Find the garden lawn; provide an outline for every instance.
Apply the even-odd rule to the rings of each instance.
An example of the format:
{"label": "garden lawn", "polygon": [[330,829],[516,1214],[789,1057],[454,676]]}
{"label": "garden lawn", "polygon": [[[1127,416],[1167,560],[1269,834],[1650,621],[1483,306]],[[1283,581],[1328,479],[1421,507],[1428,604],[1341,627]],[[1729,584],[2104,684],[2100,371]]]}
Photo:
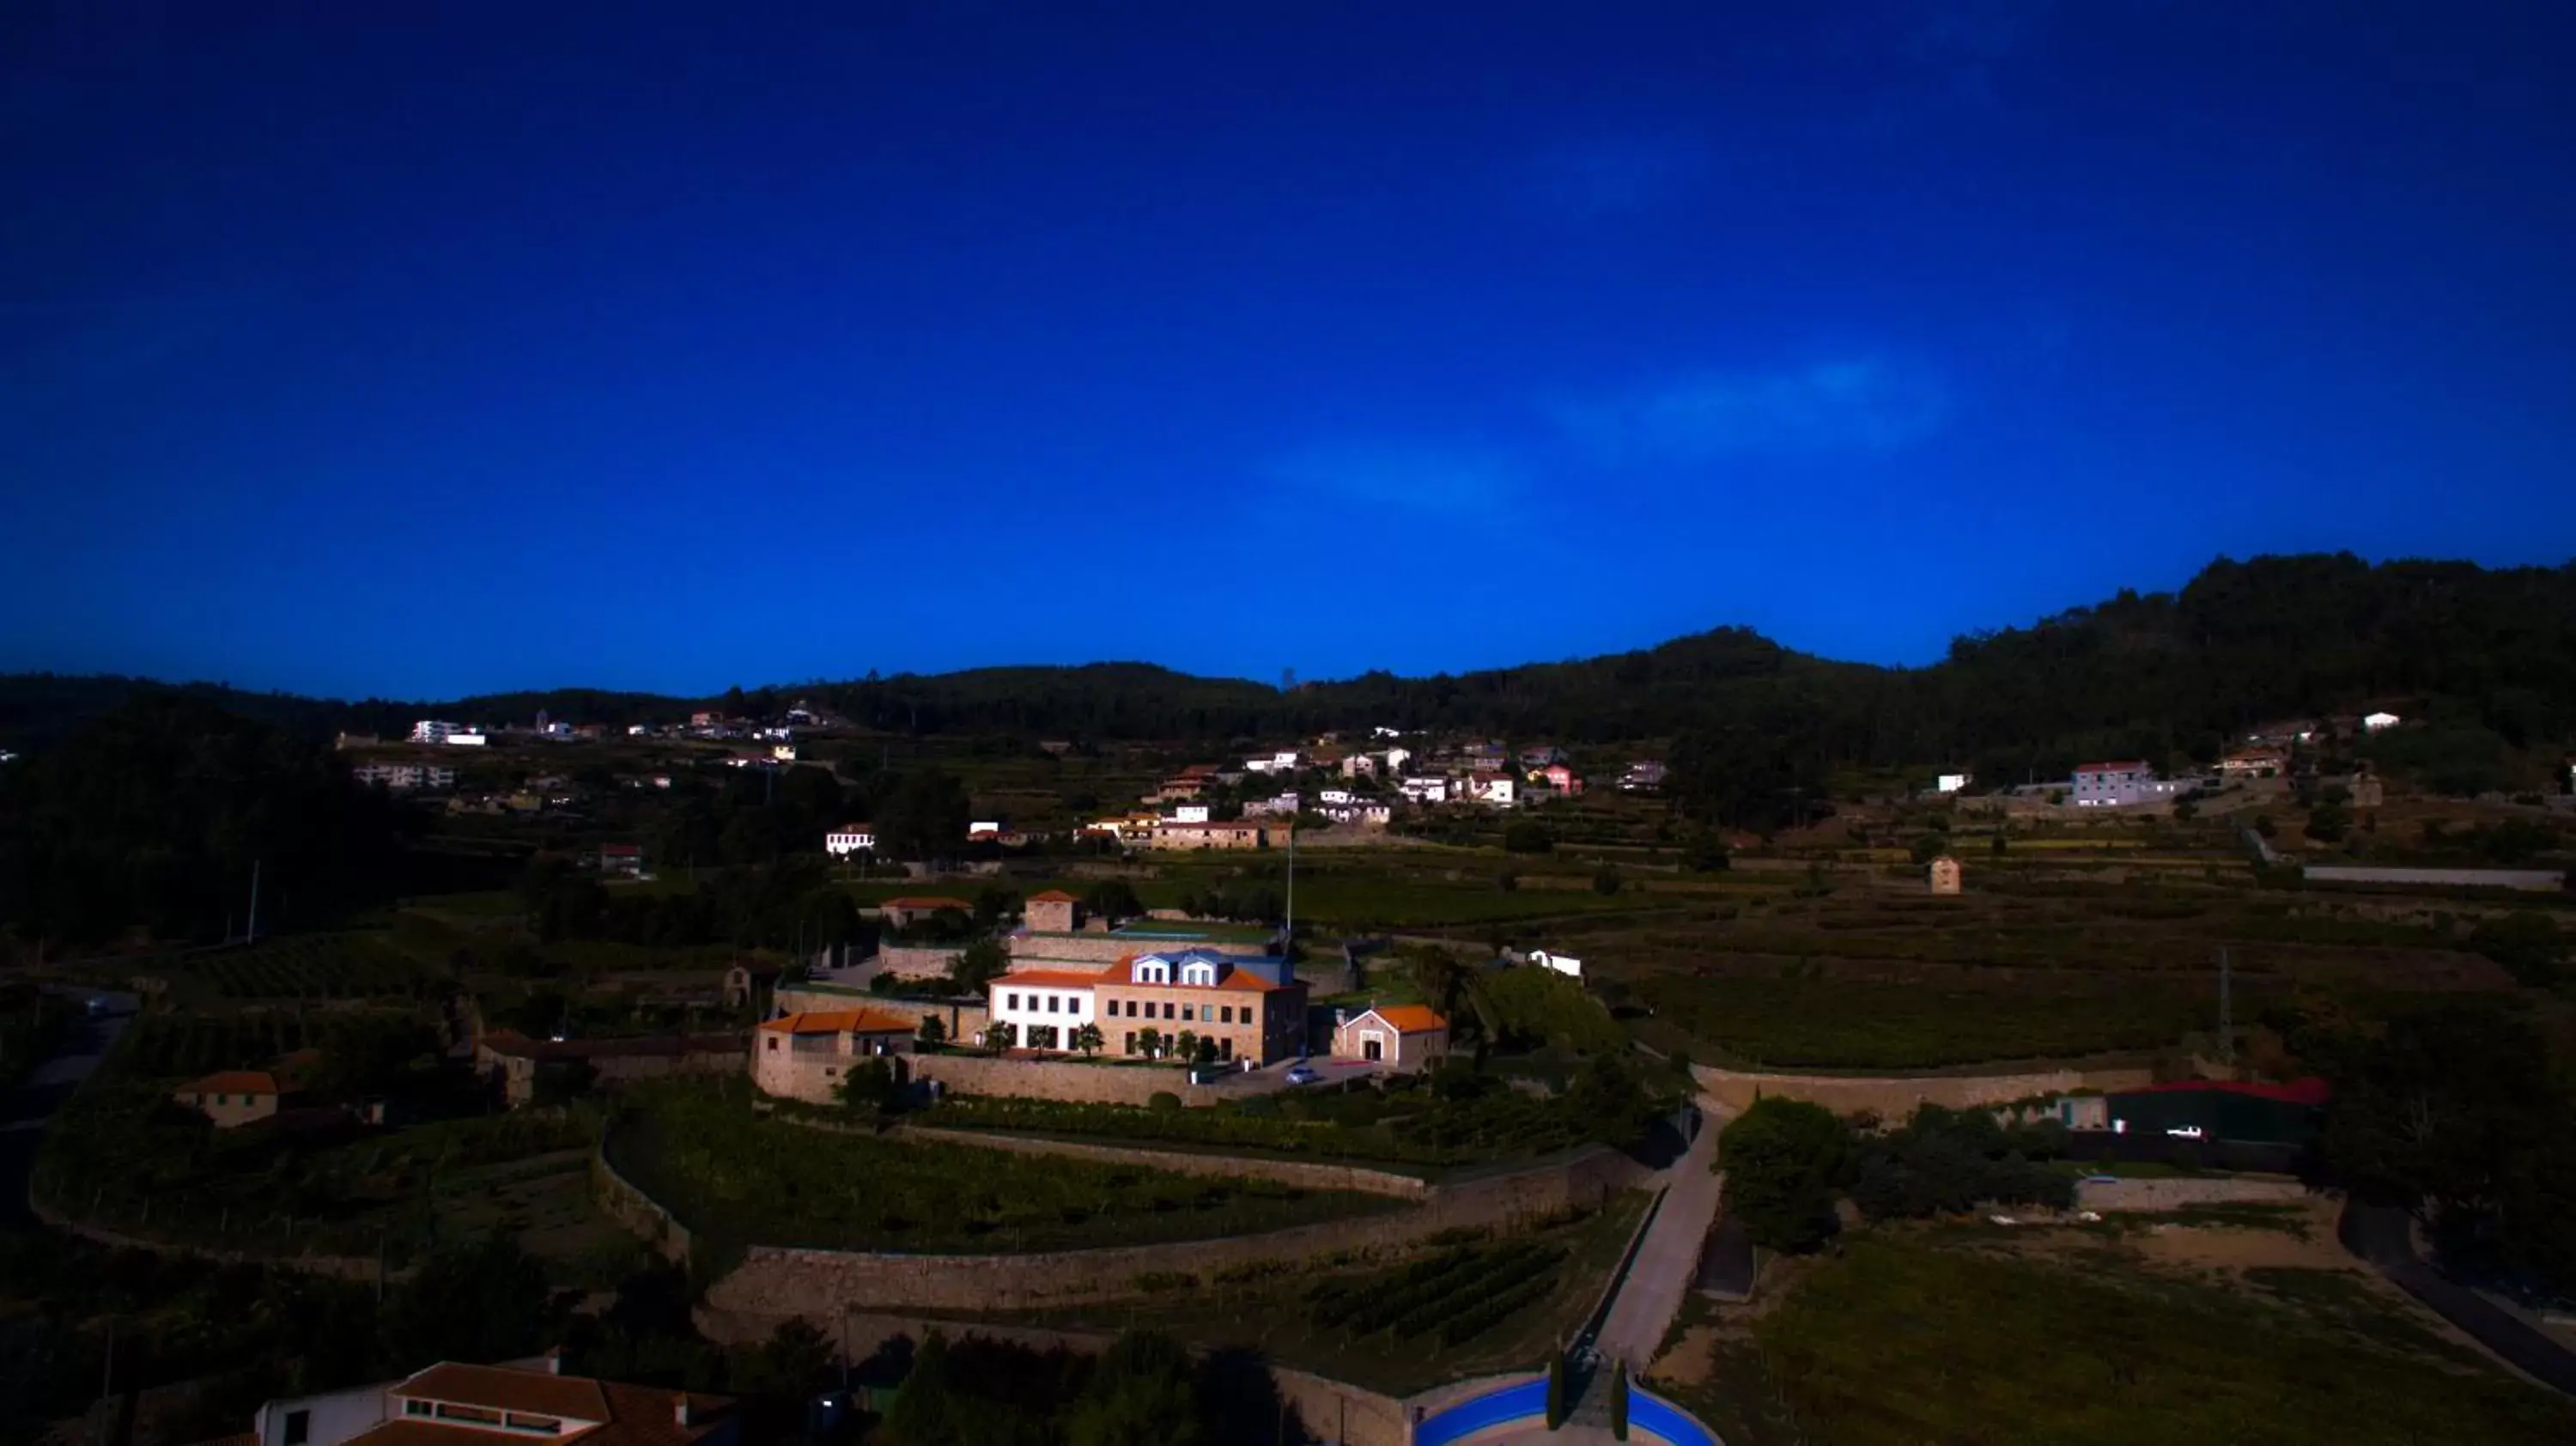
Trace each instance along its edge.
{"label": "garden lawn", "polygon": [[1350,1192],[1308,1191],[1269,1181],[1188,1176],[1146,1168],[937,1145],[814,1129],[754,1113],[747,1083],[706,1084],[671,1082],[636,1090],[610,1141],[611,1159],[621,1173],[681,1219],[693,1233],[730,1243],[935,1253],[997,1253],[1085,1248],[1238,1235],[1407,1208],[1387,1198]]}
{"label": "garden lawn", "polygon": [[2576,1406],[2443,1343],[2403,1316],[2404,1306],[2340,1281],[2334,1291],[2212,1286],[2091,1261],[2084,1270],[1952,1247],[1915,1233],[1855,1238],[1840,1259],[1819,1263],[1756,1329],[1766,1367],[1807,1440],[1845,1446],[1916,1446],[1929,1442],[2011,1442],[2018,1446],[2168,1446],[2180,1442],[2419,1446],[2455,1442],[2516,1446],[2576,1441]]}

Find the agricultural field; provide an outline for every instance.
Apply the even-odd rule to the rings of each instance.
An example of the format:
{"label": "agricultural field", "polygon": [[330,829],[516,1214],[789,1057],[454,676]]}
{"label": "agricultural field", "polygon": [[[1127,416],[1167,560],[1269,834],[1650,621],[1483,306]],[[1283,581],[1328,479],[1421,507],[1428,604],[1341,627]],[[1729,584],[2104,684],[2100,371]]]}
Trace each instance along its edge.
{"label": "agricultural field", "polygon": [[1697,1308],[1656,1365],[1657,1387],[1699,1412],[1735,1446],[1831,1441],[1843,1446],[1911,1446],[1924,1441],[2074,1442],[2145,1446],[2181,1441],[2348,1443],[2352,1446],[2415,1446],[2436,1441],[2530,1446],[2576,1439],[2576,1406],[2519,1378],[2441,1332],[2436,1321],[2320,1244],[2314,1263],[2244,1263],[2299,1257],[2294,1239],[2263,1247],[2258,1232],[2201,1228],[2149,1237],[2166,1258],[2152,1262],[2127,1244],[2090,1245],[2074,1231],[2045,1251],[1992,1246],[1992,1232],[1934,1228],[1863,1234],[1835,1257],[1805,1262],[1764,1314],[1715,1320]]}
{"label": "agricultural field", "polygon": [[1447,1349],[1474,1339],[1559,1290],[1567,1249],[1554,1243],[1520,1240],[1497,1245],[1454,1247],[1397,1270],[1356,1277],[1334,1277],[1317,1283],[1305,1293],[1306,1323],[1320,1337],[1338,1336],[1353,1343],[1383,1334],[1396,1345],[1420,1340]]}
{"label": "agricultural field", "polygon": [[[1361,1259],[1267,1264],[1204,1278],[1182,1277],[1143,1299],[987,1317],[996,1324],[1029,1324],[1081,1330],[1155,1329],[1208,1349],[1246,1348],[1284,1365],[1400,1396],[1473,1375],[1537,1367],[1594,1307],[1646,1206],[1642,1192],[1614,1197],[1605,1208],[1540,1221],[1524,1234],[1496,1237],[1473,1234],[1408,1262]],[[1406,1308],[1388,1315],[1382,1302],[1400,1292]]]}
{"label": "agricultural field", "polygon": [[1029,1252],[1245,1234],[1402,1208],[1384,1197],[1298,1189],[1273,1182],[1188,1176],[1155,1170],[822,1130],[754,1113],[747,1081],[715,1085],[661,1081],[634,1091],[607,1144],[617,1169],[699,1235],[713,1240],[829,1248],[964,1253]]}
{"label": "agricultural field", "polygon": [[2152,984],[2078,992],[2030,993],[2001,988],[1774,977],[1656,975],[1637,982],[1637,997],[1700,1048],[1695,1059],[1747,1067],[1897,1070],[2171,1048],[2194,1030],[2214,1030],[2216,1001]]}
{"label": "agricultural field", "polygon": [[451,979],[372,931],[283,935],[243,947],[204,953],[149,970],[183,994],[235,1002],[304,1001],[426,1000],[447,992]]}
{"label": "agricultural field", "polygon": [[575,1113],[526,1111],[373,1130],[350,1124],[289,1132],[258,1126],[224,1132],[167,1101],[170,1080],[121,1073],[99,1079],[77,1096],[48,1135],[37,1163],[36,1189],[56,1207],[83,1219],[147,1238],[262,1254],[384,1255],[396,1267],[440,1244],[494,1228],[540,1231],[528,1247],[564,1265],[617,1244],[589,1206],[586,1170],[596,1122]]}

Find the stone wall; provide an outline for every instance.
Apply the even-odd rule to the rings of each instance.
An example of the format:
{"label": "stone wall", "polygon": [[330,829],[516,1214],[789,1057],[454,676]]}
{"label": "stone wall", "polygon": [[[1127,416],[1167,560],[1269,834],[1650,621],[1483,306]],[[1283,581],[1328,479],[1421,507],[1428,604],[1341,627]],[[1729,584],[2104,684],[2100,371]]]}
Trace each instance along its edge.
{"label": "stone wall", "polygon": [[1325,1162],[1241,1157],[1144,1148],[1129,1144],[1096,1144],[981,1131],[905,1125],[901,1138],[1031,1154],[1054,1155],[1133,1165],[1191,1175],[1265,1179],[1311,1190],[1364,1192],[1417,1202],[1426,1198],[1434,1187],[1417,1177],[1363,1167]]}
{"label": "stone wall", "polygon": [[1076,1063],[959,1053],[909,1055],[902,1061],[909,1079],[938,1081],[947,1089],[961,1093],[1043,1099],[1069,1102],[1146,1105],[1157,1092],[1175,1093],[1186,1107],[1207,1106],[1242,1092],[1191,1084],[1185,1070],[1168,1067]]}
{"label": "stone wall", "polygon": [[888,944],[879,947],[874,960],[878,972],[904,978],[943,978],[951,975],[953,962],[966,946],[956,944],[925,946],[894,945]]}
{"label": "stone wall", "polygon": [[720,1311],[830,1319],[856,1306],[903,1310],[1014,1310],[1141,1294],[1139,1276],[1201,1275],[1271,1261],[1298,1261],[1331,1254],[1402,1250],[1441,1230],[1465,1227],[1514,1227],[1530,1218],[1577,1206],[1595,1209],[1618,1191],[1638,1185],[1650,1172],[1616,1151],[1595,1149],[1535,1168],[1433,1188],[1421,1204],[1389,1214],[1328,1222],[1254,1235],[1143,1246],[1011,1255],[917,1255],[751,1246],[740,1265],[708,1289],[705,1303]]}
{"label": "stone wall", "polygon": [[2486,888],[2552,892],[2563,887],[2566,874],[2558,870],[2492,870],[2320,865],[2303,865],[2303,876],[2309,882],[2388,886]]}
{"label": "stone wall", "polygon": [[2206,1178],[2154,1178],[2078,1183],[2077,1208],[2106,1212],[2143,1212],[2175,1210],[2185,1205],[2218,1204],[2286,1204],[2303,1202],[2313,1197],[2304,1185],[2294,1180],[2229,1177]]}
{"label": "stone wall", "polygon": [[665,1257],[685,1264],[692,1246],[690,1231],[673,1215],[614,1169],[602,1151],[595,1150],[592,1159],[592,1194],[604,1213],[623,1227],[643,1238]]}
{"label": "stone wall", "polygon": [[1729,1070],[1694,1064],[1693,1072],[1703,1094],[1714,1098],[1726,1113],[1740,1112],[1761,1096],[1780,1096],[1817,1103],[1844,1115],[1869,1110],[1894,1121],[1910,1114],[1918,1105],[1930,1103],[1952,1108],[1996,1105],[2033,1097],[2088,1089],[2111,1093],[2139,1088],[2155,1082],[2146,1068],[2064,1069],[1989,1075],[1932,1075],[1901,1077],[1775,1073]]}

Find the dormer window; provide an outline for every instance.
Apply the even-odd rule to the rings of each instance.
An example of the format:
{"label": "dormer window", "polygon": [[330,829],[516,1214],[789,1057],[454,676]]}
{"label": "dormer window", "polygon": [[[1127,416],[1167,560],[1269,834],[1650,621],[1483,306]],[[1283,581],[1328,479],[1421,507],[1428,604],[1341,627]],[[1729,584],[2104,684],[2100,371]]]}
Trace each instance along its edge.
{"label": "dormer window", "polygon": [[1171,981],[1170,965],[1168,961],[1157,958],[1138,959],[1134,967],[1134,978],[1137,983],[1168,985]]}
{"label": "dormer window", "polygon": [[1216,982],[1214,964],[1203,961],[1193,961],[1184,965],[1182,981],[1186,985],[1213,987]]}

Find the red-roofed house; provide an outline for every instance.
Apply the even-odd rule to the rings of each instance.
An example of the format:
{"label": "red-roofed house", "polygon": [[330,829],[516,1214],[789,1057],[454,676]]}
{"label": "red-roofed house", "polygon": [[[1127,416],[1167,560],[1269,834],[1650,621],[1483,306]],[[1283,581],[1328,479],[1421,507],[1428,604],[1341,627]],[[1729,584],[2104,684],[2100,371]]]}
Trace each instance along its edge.
{"label": "red-roofed house", "polygon": [[228,1071],[215,1073],[183,1085],[173,1092],[174,1100],[207,1116],[218,1129],[235,1128],[277,1116],[284,1093],[277,1076],[267,1071]]}
{"label": "red-roofed house", "polygon": [[578,1440],[589,1446],[730,1446],[739,1438],[730,1398],[560,1374],[557,1358],[507,1365],[435,1364],[405,1379],[313,1396],[272,1400],[260,1407],[251,1432],[237,1439],[247,1446],[487,1446],[499,1438]]}
{"label": "red-roofed house", "polygon": [[1379,1063],[1392,1072],[1407,1073],[1430,1069],[1449,1054],[1449,1025],[1444,1016],[1423,1005],[1373,1007],[1343,1022],[1335,1031],[1332,1049],[1333,1057]]}
{"label": "red-roofed house", "polygon": [[1023,920],[1028,929],[1044,932],[1069,933],[1077,931],[1081,925],[1081,903],[1074,895],[1060,890],[1049,890],[1031,896],[1024,901]]}
{"label": "red-roofed house", "polygon": [[756,1031],[750,1066],[754,1084],[766,1094],[820,1103],[831,1102],[846,1070],[866,1059],[910,1052],[919,1025],[912,1017],[863,1008],[790,1014],[761,1024]]}
{"label": "red-roofed house", "polygon": [[896,928],[906,927],[942,910],[949,910],[972,915],[973,905],[967,900],[945,896],[907,896],[889,899],[879,905],[879,915],[888,926]]}

